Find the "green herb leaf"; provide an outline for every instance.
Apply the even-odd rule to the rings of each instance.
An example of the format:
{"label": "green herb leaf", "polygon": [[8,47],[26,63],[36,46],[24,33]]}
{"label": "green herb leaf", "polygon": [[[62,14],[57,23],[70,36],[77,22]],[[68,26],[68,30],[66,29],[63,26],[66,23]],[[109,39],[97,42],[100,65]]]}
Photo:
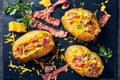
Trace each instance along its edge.
{"label": "green herb leaf", "polygon": [[100,46],[99,51],[99,55],[103,57],[104,57],[106,64],[108,61],[108,59],[112,57],[112,50],[109,48],[105,49],[105,47],[104,46]]}
{"label": "green herb leaf", "polygon": [[22,18],[16,20],[21,23],[22,23],[28,28],[29,27],[29,23],[30,19],[28,16],[28,14],[31,14],[32,13],[32,9],[31,8],[34,3],[35,2],[31,2],[27,0],[22,0],[24,1],[17,0],[17,2],[15,3],[7,3],[6,7],[4,8],[4,12],[11,15],[15,15],[17,11],[18,12],[22,15]]}
{"label": "green herb leaf", "polygon": [[94,22],[91,18],[90,23],[94,24]]}
{"label": "green herb leaf", "polygon": [[26,10],[25,9],[26,14],[31,14],[32,12],[32,10],[30,9]]}
{"label": "green herb leaf", "polygon": [[96,16],[98,12],[98,11],[97,9],[94,13]]}
{"label": "green herb leaf", "polygon": [[30,6],[32,6],[34,3],[35,2],[30,2]]}
{"label": "green herb leaf", "polygon": [[80,6],[82,6],[82,8],[85,4],[85,2],[80,2]]}
{"label": "green herb leaf", "polygon": [[81,26],[79,25],[77,25],[77,28],[81,28]]}
{"label": "green herb leaf", "polygon": [[4,37],[9,38],[11,35],[11,33],[7,33],[9,34],[4,35]]}
{"label": "green herb leaf", "polygon": [[9,15],[15,15],[15,14],[17,11],[17,9],[15,9],[9,13],[11,14]]}

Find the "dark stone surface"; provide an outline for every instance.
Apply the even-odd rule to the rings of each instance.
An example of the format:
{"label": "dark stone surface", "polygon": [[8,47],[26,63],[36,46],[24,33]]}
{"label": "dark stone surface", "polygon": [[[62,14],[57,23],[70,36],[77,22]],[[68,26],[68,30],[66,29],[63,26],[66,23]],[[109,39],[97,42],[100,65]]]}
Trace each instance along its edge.
{"label": "dark stone surface", "polygon": [[3,80],[3,57],[2,54],[3,56],[2,51],[2,5],[3,1],[1,0],[0,1],[0,80]]}
{"label": "dark stone surface", "polygon": [[119,34],[118,39],[118,80],[120,80],[120,0],[118,0],[119,2],[118,1],[119,7],[118,5],[119,11],[119,20],[118,24],[119,28],[118,26],[119,29],[118,30]]}
{"label": "dark stone surface", "polygon": [[[0,0],[0,80],[3,80],[2,26],[4,25],[2,23],[4,22],[2,21],[2,8],[3,7],[2,4],[3,4],[3,1],[2,0]],[[119,16],[119,22],[118,22],[118,25],[119,27],[118,27],[118,33],[119,33],[119,35],[118,35],[118,56],[117,56],[118,57],[118,60],[117,61],[118,61],[118,67],[117,67],[118,68],[118,74],[115,75],[118,75],[118,77],[117,80],[120,80],[120,16]],[[119,14],[120,14],[120,6],[119,6]],[[120,0],[119,1],[118,4],[120,4]],[[105,80],[107,80],[106,78]],[[4,0],[5,1],[5,0]],[[12,0],[11,0],[12,1]],[[110,80],[110,79],[109,79]]]}

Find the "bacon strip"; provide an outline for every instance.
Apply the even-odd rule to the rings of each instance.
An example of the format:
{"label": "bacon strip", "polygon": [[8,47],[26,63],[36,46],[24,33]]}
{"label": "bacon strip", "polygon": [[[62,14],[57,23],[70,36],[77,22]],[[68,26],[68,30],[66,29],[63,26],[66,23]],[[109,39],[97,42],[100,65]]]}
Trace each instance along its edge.
{"label": "bacon strip", "polygon": [[49,31],[53,36],[61,38],[68,36],[66,35],[69,33],[62,30],[57,30],[51,27],[45,25],[38,21],[31,20],[30,23],[31,28],[37,28],[41,30],[41,29]]}
{"label": "bacon strip", "polygon": [[102,28],[105,26],[111,16],[110,14],[104,14],[100,20],[99,21],[100,24]]}
{"label": "bacon strip", "polygon": [[56,76],[61,72],[65,71],[66,73],[68,71],[67,67],[69,66],[67,64],[54,71],[53,72],[42,75],[42,78],[45,80],[50,80],[56,78],[54,77],[58,77]]}
{"label": "bacon strip", "polygon": [[53,71],[53,66],[45,66],[45,73],[49,73],[49,72]]}
{"label": "bacon strip", "polygon": [[67,1],[68,2],[64,2],[62,6],[62,9],[67,9],[70,5],[71,4]]}
{"label": "bacon strip", "polygon": [[[32,15],[33,18],[39,18],[45,21],[50,24],[52,24],[52,26],[56,26],[55,27],[60,25],[60,21],[61,20],[50,17],[51,13],[52,13],[57,5],[63,4],[67,2],[67,0],[58,0],[58,1],[48,8],[44,9],[46,10],[37,11],[33,12]],[[68,5],[68,7],[69,7],[69,6]]]}
{"label": "bacon strip", "polygon": [[[101,17],[103,18],[100,18],[99,22],[101,26],[101,29],[105,26],[111,16],[110,14],[105,14]],[[96,42],[97,36],[96,37],[93,41],[94,42]]]}

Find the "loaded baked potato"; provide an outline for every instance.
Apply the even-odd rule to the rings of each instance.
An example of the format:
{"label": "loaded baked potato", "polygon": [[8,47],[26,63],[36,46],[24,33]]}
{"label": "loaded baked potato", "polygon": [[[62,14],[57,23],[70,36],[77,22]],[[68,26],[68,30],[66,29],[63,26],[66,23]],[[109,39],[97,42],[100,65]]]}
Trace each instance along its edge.
{"label": "loaded baked potato", "polygon": [[44,56],[53,50],[53,49],[55,45],[54,40],[53,42],[53,38],[52,36],[49,32],[41,30],[34,30],[36,31],[31,31],[27,33],[15,41],[13,45],[12,50],[14,58],[20,61],[26,62],[35,58],[43,57]]}
{"label": "loaded baked potato", "polygon": [[72,9],[66,12],[62,18],[62,23],[65,29],[70,33],[76,38],[83,41],[91,41],[95,39],[95,38],[101,30],[100,27],[100,26],[95,14],[87,10],[80,8],[76,8]]}
{"label": "loaded baked potato", "polygon": [[79,74],[83,76],[92,77],[98,77],[102,72],[104,68],[104,66],[99,56],[94,52],[93,52],[87,48],[83,46],[75,45],[71,45],[73,46],[68,47],[65,53],[65,59],[68,65],[75,71]]}

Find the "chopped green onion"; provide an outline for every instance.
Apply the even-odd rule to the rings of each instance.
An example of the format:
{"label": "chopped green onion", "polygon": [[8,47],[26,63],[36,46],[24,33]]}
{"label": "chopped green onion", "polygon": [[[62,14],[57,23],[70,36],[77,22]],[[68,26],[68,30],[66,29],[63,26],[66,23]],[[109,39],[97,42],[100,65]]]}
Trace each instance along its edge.
{"label": "chopped green onion", "polygon": [[82,8],[85,4],[85,2],[80,2],[80,6],[82,6]]}

